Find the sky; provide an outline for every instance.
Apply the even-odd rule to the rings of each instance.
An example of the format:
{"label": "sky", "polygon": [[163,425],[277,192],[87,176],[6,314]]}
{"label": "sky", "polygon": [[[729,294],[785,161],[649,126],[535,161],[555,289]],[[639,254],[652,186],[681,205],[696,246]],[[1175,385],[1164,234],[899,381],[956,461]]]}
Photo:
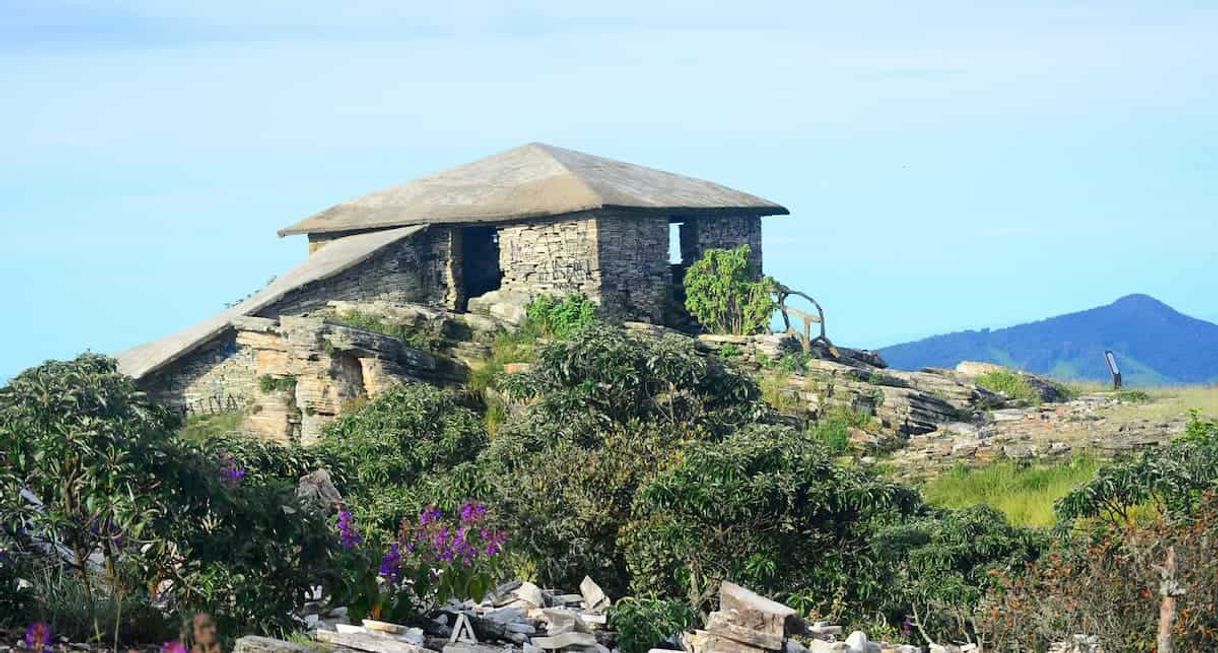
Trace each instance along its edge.
{"label": "sky", "polygon": [[1193,316],[1218,319],[1218,2],[1160,0],[1143,2],[788,2],[708,3],[700,1],[530,2],[288,1],[0,0],[0,380],[49,358],[67,358],[85,350],[112,353],[183,328],[257,289],[307,255],[302,237],[277,238],[276,230],[343,200],[535,140],[716,181],[784,204],[792,215],[766,219],[763,240],[766,272],[816,297],[826,309],[829,336],[838,344],[873,348],[950,330],[1002,326],[1100,305],[1132,292],[1148,293]]}

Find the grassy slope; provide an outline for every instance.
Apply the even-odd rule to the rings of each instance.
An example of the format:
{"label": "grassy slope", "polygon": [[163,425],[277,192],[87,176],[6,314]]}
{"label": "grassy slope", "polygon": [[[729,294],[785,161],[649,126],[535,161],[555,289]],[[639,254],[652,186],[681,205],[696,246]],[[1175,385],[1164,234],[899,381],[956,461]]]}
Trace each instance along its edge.
{"label": "grassy slope", "polygon": [[1006,461],[978,469],[956,468],[928,482],[923,491],[928,501],[941,507],[959,508],[985,503],[1003,512],[1012,523],[1023,526],[1045,527],[1054,524],[1053,503],[1077,485],[1093,477],[1101,463],[1093,459],[1080,457],[1061,465],[1023,467],[1014,462]]}

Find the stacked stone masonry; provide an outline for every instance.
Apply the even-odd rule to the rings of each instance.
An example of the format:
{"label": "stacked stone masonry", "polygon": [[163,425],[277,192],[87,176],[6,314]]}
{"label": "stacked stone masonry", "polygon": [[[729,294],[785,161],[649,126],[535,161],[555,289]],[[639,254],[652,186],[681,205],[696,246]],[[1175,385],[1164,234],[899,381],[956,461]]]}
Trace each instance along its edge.
{"label": "stacked stone masonry", "polygon": [[683,264],[688,265],[699,259],[709,249],[731,249],[747,243],[750,247],[750,266],[756,275],[761,276],[762,265],[761,218],[757,216],[739,215],[716,216],[689,218],[680,224],[680,250]]}

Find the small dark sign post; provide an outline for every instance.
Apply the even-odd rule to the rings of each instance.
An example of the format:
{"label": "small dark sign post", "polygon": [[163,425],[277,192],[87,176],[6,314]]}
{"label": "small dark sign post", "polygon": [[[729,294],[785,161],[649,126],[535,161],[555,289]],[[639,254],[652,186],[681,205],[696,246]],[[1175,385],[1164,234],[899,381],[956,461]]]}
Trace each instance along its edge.
{"label": "small dark sign post", "polygon": [[1120,389],[1122,386],[1122,377],[1114,355],[1112,351],[1107,350],[1104,355],[1111,375],[1113,380],[1113,385],[1115,389]]}

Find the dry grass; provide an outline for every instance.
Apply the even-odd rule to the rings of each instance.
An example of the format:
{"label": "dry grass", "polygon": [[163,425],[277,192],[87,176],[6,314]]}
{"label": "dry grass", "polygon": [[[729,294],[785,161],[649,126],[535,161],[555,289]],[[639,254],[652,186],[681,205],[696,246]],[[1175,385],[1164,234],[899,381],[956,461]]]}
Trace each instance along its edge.
{"label": "dry grass", "polygon": [[1177,387],[1148,388],[1139,389],[1149,395],[1150,401],[1144,402],[1128,402],[1114,408],[1109,414],[1110,419],[1116,421],[1130,421],[1139,419],[1160,420],[1170,420],[1186,417],[1191,410],[1197,410],[1202,417],[1218,418],[1218,386],[1179,386]]}

